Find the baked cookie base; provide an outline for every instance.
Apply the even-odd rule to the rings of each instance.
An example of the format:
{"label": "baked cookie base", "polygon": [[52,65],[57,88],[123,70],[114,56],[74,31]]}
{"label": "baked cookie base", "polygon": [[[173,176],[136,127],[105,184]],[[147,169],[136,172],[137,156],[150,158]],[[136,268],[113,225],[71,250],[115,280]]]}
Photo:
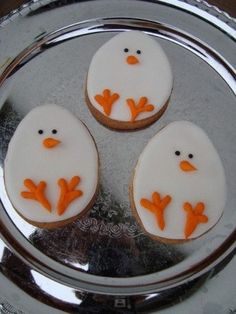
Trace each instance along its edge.
{"label": "baked cookie base", "polygon": [[[205,232],[200,235],[197,237],[186,239],[176,239],[166,238],[158,236],[156,236],[148,232],[145,228],[138,214],[135,204],[133,194],[133,183],[134,173],[135,173],[134,171],[132,177],[131,181],[132,180],[129,186],[129,194],[131,209],[132,214],[138,222],[144,232],[151,238],[156,241],[157,241],[168,244],[179,244],[193,241],[194,240],[198,239],[210,231],[217,223],[221,218],[221,217],[218,220],[214,225]],[[221,216],[224,214],[222,212],[222,214]]]}
{"label": "baked cookie base", "polygon": [[26,221],[30,224],[36,227],[44,229],[53,229],[62,227],[84,216],[91,208],[94,204],[96,200],[99,188],[98,189],[99,185],[98,184],[94,195],[88,204],[85,209],[81,210],[83,211],[77,215],[74,216],[64,220],[52,222],[39,222],[31,220],[28,219],[24,216],[14,207],[14,208],[19,215]]}
{"label": "baked cookie base", "polygon": [[[98,155],[98,177],[97,184],[95,192],[93,196],[86,207],[82,210],[82,212],[77,215],[76,215],[64,220],[52,222],[39,222],[28,219],[17,210],[16,206],[15,206],[11,203],[12,205],[16,211],[19,215],[21,217],[30,224],[36,227],[44,229],[54,229],[62,227],[78,219],[79,219],[87,213],[95,203],[98,194],[99,188],[99,174],[100,164],[99,153]],[[98,154],[98,152],[97,145],[90,131],[86,125],[81,121],[88,131],[95,145]],[[6,188],[6,191],[10,201],[11,202],[11,201]],[[5,183],[5,179],[4,177],[4,181]]]}
{"label": "baked cookie base", "polygon": [[111,129],[123,131],[129,131],[140,129],[142,129],[152,124],[160,118],[168,107],[170,97],[164,105],[157,113],[150,117],[132,122],[126,121],[121,121],[112,119],[106,116],[94,107],[91,103],[88,96],[87,90],[86,89],[85,96],[86,102],[89,109],[95,119],[103,125]]}

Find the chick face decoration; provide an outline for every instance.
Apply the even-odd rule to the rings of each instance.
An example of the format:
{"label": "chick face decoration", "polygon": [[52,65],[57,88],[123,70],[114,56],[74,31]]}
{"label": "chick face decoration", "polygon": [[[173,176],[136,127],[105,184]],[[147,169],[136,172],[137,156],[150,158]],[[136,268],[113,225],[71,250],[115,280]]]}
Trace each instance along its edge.
{"label": "chick face decoration", "polygon": [[151,37],[139,31],[129,31],[120,33],[102,46],[95,54],[90,65],[87,78],[87,100],[90,110],[97,120],[111,128],[120,129],[137,129],[148,125],[156,120],[162,115],[166,108],[171,93],[173,81],[172,73],[169,62],[163,50],[157,41]]}
{"label": "chick face decoration", "polygon": [[94,142],[89,132],[85,126],[67,110],[59,106],[53,105],[44,105],[33,109],[22,121],[17,128],[9,144],[7,155],[5,160],[4,171],[5,184],[7,193],[14,207],[21,216],[34,225],[41,227],[57,227],[71,221],[82,213],[91,206],[95,198],[98,182],[98,153]]}
{"label": "chick face decoration", "polygon": [[131,200],[139,220],[142,224],[145,230],[152,236],[165,240],[185,240],[197,238],[209,230],[215,225],[222,215],[226,200],[226,187],[224,171],[221,161],[218,154],[210,140],[203,130],[192,123],[185,121],[178,121],[170,124],[164,128],[150,140],[141,155],[136,166],[133,181]]}

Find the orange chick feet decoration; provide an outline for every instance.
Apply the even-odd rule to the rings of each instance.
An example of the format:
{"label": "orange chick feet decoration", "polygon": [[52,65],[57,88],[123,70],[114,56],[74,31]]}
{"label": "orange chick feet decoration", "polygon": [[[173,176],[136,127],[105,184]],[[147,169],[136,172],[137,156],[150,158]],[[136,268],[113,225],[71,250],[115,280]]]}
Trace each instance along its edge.
{"label": "orange chick feet decoration", "polygon": [[81,197],[83,194],[84,193],[80,190],[76,190],[77,185],[80,183],[80,177],[78,176],[74,176],[69,183],[63,178],[62,178],[58,180],[58,184],[60,188],[60,196],[58,201],[57,208],[58,215],[62,215],[66,210],[70,204],[72,202],[77,198]]}
{"label": "orange chick feet decoration", "polygon": [[173,199],[168,195],[166,196],[161,199],[160,195],[158,192],[154,192],[152,195],[152,201],[150,201],[147,199],[141,199],[140,203],[141,205],[142,206],[150,211],[155,214],[157,220],[157,224],[162,231],[165,227],[164,211],[165,209],[171,201]]}
{"label": "orange chick feet decoration", "polygon": [[45,189],[47,185],[46,182],[42,181],[37,185],[30,179],[25,179],[24,182],[25,187],[27,187],[29,191],[23,191],[21,192],[21,196],[26,199],[34,200],[38,202],[46,209],[50,212],[51,212],[51,205],[45,196]]}
{"label": "orange chick feet decoration", "polygon": [[186,221],[184,233],[185,233],[185,238],[187,239],[194,231],[200,223],[206,223],[208,222],[208,218],[207,216],[203,214],[205,207],[204,203],[200,202],[195,206],[195,209],[190,203],[186,202],[183,205],[183,207],[186,212]]}
{"label": "orange chick feet decoration", "polygon": [[120,97],[119,94],[115,93],[114,92],[113,95],[109,89],[105,89],[102,95],[98,94],[94,97],[98,104],[103,107],[103,109],[106,115],[108,116],[111,114],[112,106],[119,98]]}
{"label": "orange chick feet decoration", "polygon": [[130,99],[132,98],[125,100],[127,101],[127,105],[129,106],[131,114],[131,122],[134,122],[140,113],[145,112],[150,112],[154,110],[154,106],[152,104],[148,104],[148,98],[146,97],[141,97],[138,102],[137,105],[133,99]]}

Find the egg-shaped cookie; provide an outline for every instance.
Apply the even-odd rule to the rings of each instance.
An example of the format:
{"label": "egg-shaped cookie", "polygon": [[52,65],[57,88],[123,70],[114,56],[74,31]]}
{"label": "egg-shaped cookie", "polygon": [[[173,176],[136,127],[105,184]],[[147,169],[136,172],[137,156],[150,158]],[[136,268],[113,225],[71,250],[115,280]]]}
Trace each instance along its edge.
{"label": "egg-shaped cookie", "polygon": [[156,121],[164,112],[167,107],[172,89],[173,81],[173,77],[171,67],[166,55],[157,40],[142,32],[138,31],[126,31],[115,36],[103,45],[94,55],[90,64],[87,77],[86,96],[89,109],[97,120],[108,127],[123,130],[130,130],[142,128]]}
{"label": "egg-shaped cookie", "polygon": [[52,228],[61,226],[70,222],[81,215],[93,205],[95,198],[98,185],[98,153],[93,139],[85,125],[66,109],[56,105],[45,105],[37,107],[28,113],[18,126],[9,144],[8,150],[4,165],[4,176],[6,191],[13,206],[20,215],[31,224],[44,228]]}
{"label": "egg-shaped cookie", "polygon": [[165,241],[184,241],[197,238],[211,229],[219,220],[224,210],[226,199],[226,183],[224,169],[219,156],[211,141],[207,135],[201,128],[190,122],[186,121],[180,121],[171,123],[161,130],[152,138],[144,149],[139,158],[134,172],[131,190],[131,201],[135,215],[147,233],[153,237]]}

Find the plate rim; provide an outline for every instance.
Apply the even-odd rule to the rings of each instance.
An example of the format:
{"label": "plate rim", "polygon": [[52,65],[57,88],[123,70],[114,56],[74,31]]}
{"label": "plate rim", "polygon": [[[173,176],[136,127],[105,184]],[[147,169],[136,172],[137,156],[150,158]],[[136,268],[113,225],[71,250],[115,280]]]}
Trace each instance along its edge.
{"label": "plate rim", "polygon": [[[225,254],[221,255],[222,258],[215,260],[215,264],[211,267],[209,266],[204,272],[205,274],[208,270],[209,272],[209,268],[212,269],[210,268],[214,267],[219,263],[235,249],[235,247],[231,247],[231,248],[225,251]],[[194,274],[197,276],[191,276],[191,279],[193,279],[202,275],[203,273],[199,272],[201,273]],[[236,236],[236,230],[234,230],[234,231],[230,237],[235,238]],[[33,3],[42,2],[41,0],[36,0],[38,1],[30,1]],[[158,2],[167,2],[170,0],[162,0]],[[93,291],[91,289],[91,292],[100,293],[97,290]],[[140,294],[144,293],[144,292],[144,291],[139,292],[141,293],[136,292],[136,294]],[[181,282],[177,282],[174,286],[177,285],[181,284]],[[169,285],[168,284],[168,288],[173,287]],[[158,291],[158,289],[154,289],[153,291]],[[50,2],[48,0],[46,1],[43,2]],[[53,34],[53,31],[52,33],[49,34]],[[223,242],[222,246],[224,244]],[[185,278],[184,282],[186,280]],[[154,1],[157,2],[159,1]],[[151,289],[150,292],[152,291]],[[150,2],[149,0],[148,2]],[[17,14],[16,12],[15,14]],[[146,292],[145,290],[145,294]],[[144,1],[145,3],[145,0]],[[35,269],[34,270],[35,272]],[[55,278],[54,279],[55,281]]]}

